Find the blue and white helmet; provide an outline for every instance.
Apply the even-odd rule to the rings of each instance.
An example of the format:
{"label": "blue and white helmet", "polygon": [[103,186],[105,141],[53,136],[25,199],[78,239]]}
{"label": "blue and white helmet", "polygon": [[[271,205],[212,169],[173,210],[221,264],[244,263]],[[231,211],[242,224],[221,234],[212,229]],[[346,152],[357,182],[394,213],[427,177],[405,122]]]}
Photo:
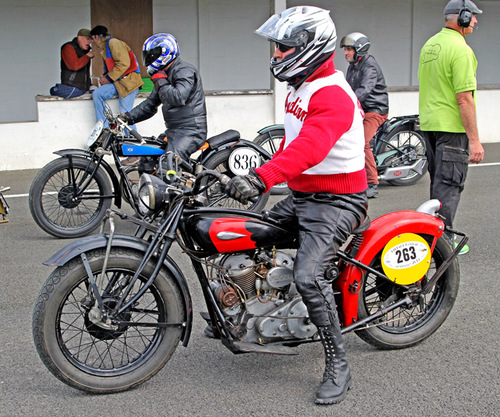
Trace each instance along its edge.
{"label": "blue and white helmet", "polygon": [[180,53],[178,42],[176,40],[171,34],[165,33],[158,33],[150,37],[144,42],[142,55],[144,67],[146,66],[148,74],[151,76],[164,68],[178,57]]}

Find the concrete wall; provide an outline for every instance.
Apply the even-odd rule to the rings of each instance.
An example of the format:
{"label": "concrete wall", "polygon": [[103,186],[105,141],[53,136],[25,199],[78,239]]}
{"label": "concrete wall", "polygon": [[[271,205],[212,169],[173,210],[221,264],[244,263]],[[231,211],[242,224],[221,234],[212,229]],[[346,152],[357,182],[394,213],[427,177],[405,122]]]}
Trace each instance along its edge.
{"label": "concrete wall", "polygon": [[[69,148],[84,148],[88,136],[95,123],[95,113],[91,97],[82,97],[68,100],[50,97],[40,98],[37,102],[39,122],[0,123],[0,171],[40,168],[55,157],[53,151]],[[237,129],[243,138],[253,140],[257,135],[257,130],[263,127],[274,123],[274,110],[273,95],[263,95],[212,96],[206,98],[208,115],[209,137],[229,129]],[[166,130],[161,111],[150,119],[137,125],[138,131],[145,136],[157,135]],[[119,113],[117,98],[109,101],[114,113]],[[139,104],[145,98],[137,98],[135,104]]]}
{"label": "concrete wall", "polygon": [[[3,123],[0,127],[0,171],[11,170],[40,168],[55,157],[52,152],[59,149],[84,147],[87,138],[95,122],[93,103],[89,97],[68,100],[49,98],[37,102],[40,122]],[[276,122],[281,123],[283,119],[282,100],[278,98],[279,104],[275,106],[275,95],[260,95],[208,96],[207,101],[209,137],[229,129],[237,129],[243,138],[253,140],[256,136],[259,129]],[[500,117],[490,117],[491,109],[496,109],[500,100],[500,90],[479,90],[478,95],[478,120],[481,142],[500,142]],[[418,113],[418,92],[390,92],[390,116]],[[137,125],[139,132],[144,135],[157,135],[165,130],[162,116],[159,112],[152,118]],[[118,112],[117,100],[110,100],[114,112]],[[144,99],[137,98],[136,105]]]}

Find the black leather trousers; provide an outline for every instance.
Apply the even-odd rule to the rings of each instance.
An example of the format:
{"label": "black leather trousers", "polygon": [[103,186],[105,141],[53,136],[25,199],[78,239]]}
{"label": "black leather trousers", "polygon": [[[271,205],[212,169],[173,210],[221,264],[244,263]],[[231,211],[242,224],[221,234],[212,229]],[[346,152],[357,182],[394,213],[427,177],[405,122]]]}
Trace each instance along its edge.
{"label": "black leather trousers", "polygon": [[303,193],[294,191],[291,195],[276,204],[270,212],[270,216],[279,221],[287,230],[297,230],[299,243],[294,265],[294,277],[297,288],[307,308],[311,320],[317,327],[321,326],[338,325],[336,318],[336,305],[332,288],[324,278],[325,270],[339,248],[347,239],[352,231],[361,224],[367,215],[367,198],[365,192],[354,194],[337,195],[325,193]]}

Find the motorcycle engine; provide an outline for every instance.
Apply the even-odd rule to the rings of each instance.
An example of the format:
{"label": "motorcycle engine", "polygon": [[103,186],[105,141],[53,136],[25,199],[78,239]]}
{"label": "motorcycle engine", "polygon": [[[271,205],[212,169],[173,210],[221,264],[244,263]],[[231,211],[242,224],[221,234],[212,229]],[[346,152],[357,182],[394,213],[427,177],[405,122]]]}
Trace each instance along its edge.
{"label": "motorcycle engine", "polygon": [[257,251],[251,255],[244,253],[226,255],[215,260],[215,266],[212,270],[210,285],[213,293],[227,319],[234,327],[234,333],[241,341],[262,343],[285,339],[310,338],[317,332],[317,328],[310,322],[306,307],[296,289],[293,279],[293,258],[284,252],[264,251]]}

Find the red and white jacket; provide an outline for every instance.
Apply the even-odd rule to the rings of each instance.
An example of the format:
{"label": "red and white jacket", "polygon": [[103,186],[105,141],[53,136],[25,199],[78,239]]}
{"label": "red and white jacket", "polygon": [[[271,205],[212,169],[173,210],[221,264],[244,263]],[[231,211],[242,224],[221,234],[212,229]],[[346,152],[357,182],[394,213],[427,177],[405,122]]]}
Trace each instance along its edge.
{"label": "red and white jacket", "polygon": [[286,181],[292,190],[310,193],[325,192],[335,194],[345,194],[362,192],[368,187],[365,167],[363,118],[364,114],[357,98],[345,79],[343,73],[335,70],[332,56],[320,67],[296,90],[292,86],[285,103],[285,136],[278,150],[271,161],[255,170],[265,184],[267,192],[272,186]]}

